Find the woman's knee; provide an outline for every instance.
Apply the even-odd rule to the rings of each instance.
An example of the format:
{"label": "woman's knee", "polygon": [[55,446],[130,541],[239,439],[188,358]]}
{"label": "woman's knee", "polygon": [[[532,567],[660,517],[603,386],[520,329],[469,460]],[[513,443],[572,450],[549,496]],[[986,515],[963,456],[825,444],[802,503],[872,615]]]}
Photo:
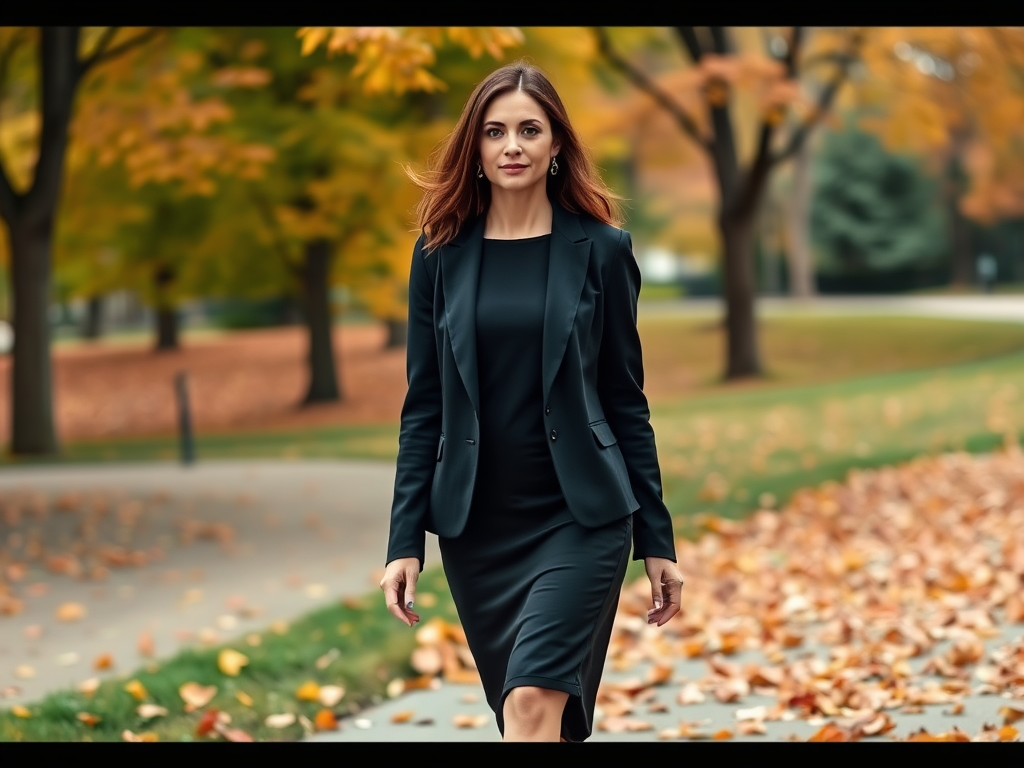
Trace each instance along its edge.
{"label": "woman's knee", "polygon": [[506,697],[505,706],[506,712],[517,720],[523,722],[542,720],[553,712],[559,712],[563,708],[568,695],[562,691],[531,686],[521,686],[512,689]]}

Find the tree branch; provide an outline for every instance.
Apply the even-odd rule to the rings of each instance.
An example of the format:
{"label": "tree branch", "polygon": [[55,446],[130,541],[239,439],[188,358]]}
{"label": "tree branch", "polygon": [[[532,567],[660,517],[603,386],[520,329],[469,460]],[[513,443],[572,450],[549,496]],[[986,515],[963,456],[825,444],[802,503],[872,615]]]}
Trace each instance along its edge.
{"label": "tree branch", "polygon": [[13,223],[16,213],[18,196],[11,184],[3,164],[2,158],[0,158],[0,218],[3,218],[10,227]]}
{"label": "tree branch", "polygon": [[794,79],[797,75],[797,63],[800,49],[802,45],[805,28],[798,26],[794,26],[791,40],[788,46],[788,50],[784,60],[786,68],[787,78]]}
{"label": "tree branch", "polygon": [[113,59],[157,37],[166,31],[166,28],[156,27],[151,27],[144,32],[111,48],[107,48],[114,35],[119,27],[109,27],[105,32],[103,37],[97,46],[97,50],[87,59],[80,63],[80,73],[83,74],[96,65]]}
{"label": "tree branch", "polygon": [[770,164],[774,165],[788,159],[797,153],[809,134],[829,110],[839,89],[847,78],[849,65],[857,59],[856,50],[859,46],[862,38],[860,34],[855,34],[851,43],[851,49],[840,57],[841,66],[835,77],[825,86],[818,99],[817,105],[807,120],[795,129],[785,147],[770,159]]}
{"label": "tree branch", "polygon": [[[0,218],[11,224],[15,215],[18,196],[10,182],[3,163],[3,159],[0,155]],[[3,86],[6,79],[7,70],[15,52],[26,37],[26,28],[19,28],[12,36],[11,40],[0,55],[0,97],[2,97]]]}
{"label": "tree branch", "polygon": [[595,27],[599,48],[603,55],[635,85],[649,95],[672,116],[684,131],[696,142],[707,151],[711,151],[712,143],[701,136],[698,128],[688,113],[676,103],[646,74],[622,57],[613,49],[606,31],[600,27]]}
{"label": "tree branch", "polygon": [[704,53],[694,27],[676,27],[675,30],[680,36],[692,59],[695,65],[699,63]]}
{"label": "tree branch", "polygon": [[727,55],[732,52],[727,33],[724,27],[714,26],[709,28],[715,49],[715,53],[719,55]]}
{"label": "tree branch", "polygon": [[80,69],[83,74],[90,68],[97,63],[100,58],[105,52],[120,28],[117,26],[108,26],[101,35],[91,55],[80,62]]}

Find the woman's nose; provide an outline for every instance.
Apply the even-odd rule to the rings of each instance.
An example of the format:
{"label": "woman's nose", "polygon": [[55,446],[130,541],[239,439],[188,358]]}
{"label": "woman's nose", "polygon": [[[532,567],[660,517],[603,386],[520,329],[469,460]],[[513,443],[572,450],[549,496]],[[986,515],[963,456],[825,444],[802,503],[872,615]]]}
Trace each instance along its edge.
{"label": "woman's nose", "polygon": [[514,140],[510,140],[506,147],[505,152],[506,155],[510,155],[522,153],[518,145]]}

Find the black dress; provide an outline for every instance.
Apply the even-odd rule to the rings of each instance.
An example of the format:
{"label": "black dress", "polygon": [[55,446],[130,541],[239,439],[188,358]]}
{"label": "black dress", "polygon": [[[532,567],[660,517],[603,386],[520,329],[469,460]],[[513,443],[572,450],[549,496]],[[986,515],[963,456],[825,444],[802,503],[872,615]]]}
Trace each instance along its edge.
{"label": "black dress", "polygon": [[504,734],[503,707],[505,697],[513,687],[528,685],[559,690],[569,694],[562,720],[562,736],[571,741],[583,741],[592,734],[594,706],[631,545],[632,520],[630,515],[601,528],[587,529],[576,523],[568,510],[550,454],[543,417],[541,362],[541,346],[550,235],[518,240],[484,240],[477,301],[477,337],[480,392],[480,425],[478,474],[467,527],[458,538],[439,538],[444,571],[499,730]]}

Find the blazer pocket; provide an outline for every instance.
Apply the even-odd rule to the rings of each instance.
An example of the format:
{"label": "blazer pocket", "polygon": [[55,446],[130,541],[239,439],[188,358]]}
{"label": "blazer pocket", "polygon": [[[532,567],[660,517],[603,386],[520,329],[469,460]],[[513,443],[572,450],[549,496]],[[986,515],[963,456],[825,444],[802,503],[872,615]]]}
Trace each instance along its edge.
{"label": "blazer pocket", "polygon": [[607,422],[599,422],[590,425],[592,431],[597,442],[603,447],[608,447],[616,443],[616,438]]}
{"label": "blazer pocket", "polygon": [[440,462],[442,459],[443,449],[445,437],[443,433],[440,437],[437,452],[437,462]]}

